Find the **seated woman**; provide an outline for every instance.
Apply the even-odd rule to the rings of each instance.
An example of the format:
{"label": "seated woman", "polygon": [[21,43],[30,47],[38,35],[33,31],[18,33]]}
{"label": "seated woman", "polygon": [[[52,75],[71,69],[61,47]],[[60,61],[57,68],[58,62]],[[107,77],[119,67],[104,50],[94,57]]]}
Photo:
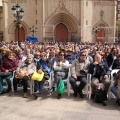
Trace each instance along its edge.
{"label": "seated woman", "polygon": [[[60,81],[61,80],[62,80],[66,79],[68,74],[69,62],[65,59],[64,58],[64,53],[63,52],[59,52],[58,56],[58,60],[54,62],[53,68],[54,70],[54,79],[55,77],[54,85],[53,85],[54,87],[56,83],[57,85],[57,87]],[[57,98],[60,99],[61,98],[61,94],[58,94]]]}
{"label": "seated woman", "polygon": [[21,79],[23,86],[23,88],[24,96],[22,97],[27,98],[27,93],[28,81],[30,78],[29,79],[30,75],[32,75],[36,69],[35,63],[33,61],[33,56],[34,55],[30,54],[26,57],[28,58],[22,63],[21,62],[21,66],[20,64],[16,71],[15,78],[14,76],[13,82],[14,92],[11,94],[14,95],[14,94],[17,90],[17,84]]}
{"label": "seated woman", "polygon": [[46,57],[44,53],[41,53],[41,56],[39,52],[39,54],[37,53],[39,56],[39,58],[37,56],[37,59],[39,59],[38,61],[35,59],[34,61],[37,67],[37,72],[40,73],[44,72],[44,76],[42,80],[42,81],[37,82],[39,81],[35,81],[35,93],[34,95],[35,101],[38,97],[39,96],[42,94],[43,83],[44,85],[45,81],[49,79],[51,70],[46,64],[46,60],[45,62],[46,58]]}
{"label": "seated woman", "polygon": [[43,70],[48,71],[46,72],[50,75],[51,70],[52,71],[50,67],[48,67],[49,65],[48,66],[46,59],[47,61],[46,53],[43,52],[43,54],[42,52],[40,57],[42,58],[39,60],[39,64],[40,63]]}
{"label": "seated woman", "polygon": [[117,97],[117,102],[120,107],[120,71],[119,71],[114,78],[114,86],[112,86],[111,90],[113,94]]}
{"label": "seated woman", "polygon": [[[6,58],[3,60],[1,65],[0,66],[0,72],[1,70],[0,75],[0,94],[2,94],[6,92],[9,93],[7,92],[11,91],[11,80],[10,79],[12,76],[13,71],[16,70],[17,66],[17,63],[15,59],[14,54],[12,51],[8,51],[6,54]],[[3,89],[3,79],[6,79],[8,86],[8,88],[5,92]]]}
{"label": "seated woman", "polygon": [[34,61],[37,66],[37,63],[40,59],[40,52],[38,51],[37,50],[34,54]]}
{"label": "seated woman", "polygon": [[24,57],[23,52],[21,49],[19,49],[16,54],[16,59],[18,63],[18,67],[19,65],[20,64],[26,60],[26,57]]}

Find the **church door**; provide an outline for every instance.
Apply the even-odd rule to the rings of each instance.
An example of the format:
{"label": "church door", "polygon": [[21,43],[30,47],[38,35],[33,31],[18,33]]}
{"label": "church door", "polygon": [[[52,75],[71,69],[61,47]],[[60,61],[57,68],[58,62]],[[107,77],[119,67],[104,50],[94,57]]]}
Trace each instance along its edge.
{"label": "church door", "polygon": [[[23,27],[22,27],[20,28],[19,29],[19,40],[21,41],[25,41],[25,32]],[[18,28],[16,28],[15,31],[15,41],[18,41]]]}
{"label": "church door", "polygon": [[104,42],[105,34],[105,33],[104,29],[99,29],[98,33],[97,34],[97,41],[95,42],[102,43]]}
{"label": "church door", "polygon": [[55,29],[55,37],[57,42],[63,42],[68,41],[68,30],[66,26],[63,24],[61,23],[57,25]]}

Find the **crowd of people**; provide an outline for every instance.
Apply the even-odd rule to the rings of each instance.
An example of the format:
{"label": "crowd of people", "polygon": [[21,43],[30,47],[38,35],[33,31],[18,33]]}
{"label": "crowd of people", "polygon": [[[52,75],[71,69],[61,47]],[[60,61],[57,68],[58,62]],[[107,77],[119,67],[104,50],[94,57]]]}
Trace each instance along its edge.
{"label": "crowd of people", "polygon": [[[23,87],[23,93],[24,93],[23,97],[27,99],[27,95],[28,81],[29,81],[32,74],[36,71],[39,73],[44,72],[44,76],[41,82],[35,81],[34,84],[35,87],[34,92],[34,97],[36,100],[38,96],[42,94],[42,89],[45,82],[49,79],[51,71],[54,71],[54,79],[51,91],[55,91],[55,90],[58,85],[60,81],[66,79],[68,74],[68,69],[70,69],[71,76],[69,80],[70,83],[72,87],[74,93],[74,97],[80,96],[80,98],[84,98],[83,90],[87,83],[87,75],[89,72],[92,76],[92,80],[91,82],[92,92],[91,99],[95,99],[95,94],[97,90],[102,90],[104,93],[105,97],[104,101],[108,100],[107,99],[107,93],[110,87],[110,74],[113,69],[120,69],[120,44],[110,43],[99,44],[97,43],[85,43],[63,42],[59,43],[55,42],[56,43],[50,42],[39,42],[35,43],[27,42],[21,42],[20,46],[18,46],[16,42],[4,43],[6,42],[1,42],[0,45],[0,95],[10,92],[12,87],[11,86],[11,78],[13,75],[14,70],[16,72],[15,73],[13,81],[13,91],[11,92],[11,96],[13,96],[18,93],[17,92],[17,85],[21,80]],[[117,74],[117,77],[114,77],[115,84],[112,86],[111,90],[116,97],[119,104],[120,106],[120,74]],[[4,78],[6,81],[8,86],[7,90],[4,90],[3,83]],[[57,98],[59,99],[61,98],[61,94],[58,94]],[[78,81],[80,81],[80,84],[77,84]]]}

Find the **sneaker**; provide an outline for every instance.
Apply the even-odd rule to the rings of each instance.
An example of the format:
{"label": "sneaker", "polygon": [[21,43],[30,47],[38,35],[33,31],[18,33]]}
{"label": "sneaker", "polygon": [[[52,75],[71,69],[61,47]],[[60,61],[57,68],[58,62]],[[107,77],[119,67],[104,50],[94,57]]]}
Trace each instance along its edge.
{"label": "sneaker", "polygon": [[11,97],[15,95],[14,90],[10,95]]}
{"label": "sneaker", "polygon": [[23,98],[27,98],[28,97],[26,92],[25,94],[24,92]]}
{"label": "sneaker", "polygon": [[104,101],[102,102],[103,106],[106,106],[106,101]]}
{"label": "sneaker", "polygon": [[116,102],[120,107],[120,101],[118,100]]}
{"label": "sneaker", "polygon": [[0,93],[0,95],[1,95],[5,93],[4,90]]}
{"label": "sneaker", "polygon": [[95,94],[91,94],[91,99],[94,99],[95,98]]}
{"label": "sneaker", "polygon": [[4,93],[8,93],[12,90],[10,89],[6,89],[8,90],[4,91]]}
{"label": "sneaker", "polygon": [[84,98],[84,94],[83,93],[79,93],[80,98]]}
{"label": "sneaker", "polygon": [[17,91],[12,91],[10,95],[11,96],[18,95]]}
{"label": "sneaker", "polygon": [[50,91],[53,92],[55,91],[55,87],[52,87]]}
{"label": "sneaker", "polygon": [[58,94],[57,99],[60,99],[61,98],[61,94]]}
{"label": "sneaker", "polygon": [[74,97],[77,97],[77,92],[74,92]]}
{"label": "sneaker", "polygon": [[33,94],[34,99],[37,100],[38,96],[37,94]]}

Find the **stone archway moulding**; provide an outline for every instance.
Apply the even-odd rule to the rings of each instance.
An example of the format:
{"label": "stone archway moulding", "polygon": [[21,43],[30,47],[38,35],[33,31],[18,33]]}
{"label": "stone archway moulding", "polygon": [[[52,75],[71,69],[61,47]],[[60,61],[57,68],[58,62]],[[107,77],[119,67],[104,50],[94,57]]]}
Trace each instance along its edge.
{"label": "stone archway moulding", "polygon": [[52,14],[48,16],[44,22],[44,26],[51,25],[55,25],[56,26],[60,23],[61,23],[65,24],[70,32],[77,32],[78,28],[78,23],[74,16],[67,10],[65,4],[63,0],[61,1],[60,1],[57,8],[56,9]]}
{"label": "stone archway moulding", "polygon": [[[9,26],[8,30],[8,34],[14,34],[15,33],[15,29],[16,29],[15,23],[13,23]],[[28,34],[29,33],[29,29],[28,25],[24,22],[21,23],[23,28],[24,28],[25,32],[25,34]]]}
{"label": "stone archway moulding", "polygon": [[62,23],[66,25],[70,32],[77,32],[78,28],[78,24],[76,20],[71,16],[68,14],[64,13],[61,13],[57,14],[53,16],[46,21],[45,26],[50,25],[55,25],[55,26],[59,24],[60,23]]}

